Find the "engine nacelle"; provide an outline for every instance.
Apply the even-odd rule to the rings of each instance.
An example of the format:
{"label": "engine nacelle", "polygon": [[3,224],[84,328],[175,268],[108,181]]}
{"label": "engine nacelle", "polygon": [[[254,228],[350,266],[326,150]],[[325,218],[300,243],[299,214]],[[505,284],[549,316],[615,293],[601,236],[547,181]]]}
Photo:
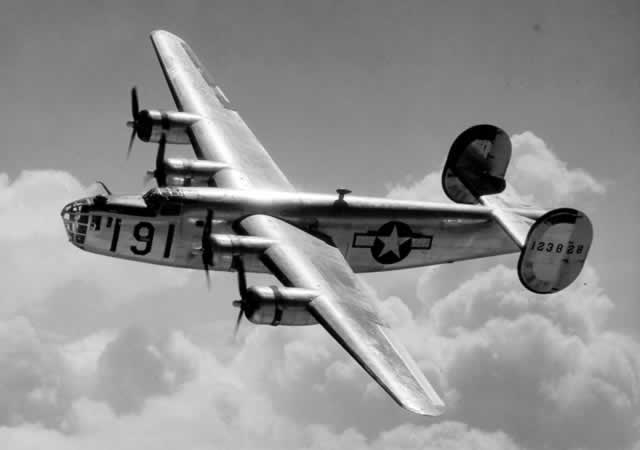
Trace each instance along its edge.
{"label": "engine nacelle", "polygon": [[167,184],[174,186],[213,186],[213,178],[217,172],[230,167],[226,164],[212,161],[172,158],[168,158],[164,163],[164,172],[167,177]]}
{"label": "engine nacelle", "polygon": [[174,144],[189,144],[190,140],[187,131],[191,125],[200,120],[200,116],[188,113],[176,111],[143,110],[138,113],[135,121],[136,131],[139,138],[145,142],[159,142],[164,135],[167,143]]}
{"label": "engine nacelle", "polygon": [[[300,326],[318,324],[308,308],[308,304],[318,296],[318,292],[308,289],[285,287],[254,287],[248,288],[244,301],[244,309],[246,318],[256,324],[270,325],[275,326],[279,325]],[[240,306],[240,302],[234,302],[234,306]]]}

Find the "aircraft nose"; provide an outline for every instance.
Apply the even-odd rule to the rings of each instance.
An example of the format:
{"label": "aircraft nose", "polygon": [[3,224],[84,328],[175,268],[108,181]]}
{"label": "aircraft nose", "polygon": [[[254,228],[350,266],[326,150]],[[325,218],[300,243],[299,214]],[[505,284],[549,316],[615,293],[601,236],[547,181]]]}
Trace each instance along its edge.
{"label": "aircraft nose", "polygon": [[79,247],[84,245],[88,228],[90,207],[91,203],[89,199],[81,199],[67,204],[61,211],[61,217],[70,242]]}

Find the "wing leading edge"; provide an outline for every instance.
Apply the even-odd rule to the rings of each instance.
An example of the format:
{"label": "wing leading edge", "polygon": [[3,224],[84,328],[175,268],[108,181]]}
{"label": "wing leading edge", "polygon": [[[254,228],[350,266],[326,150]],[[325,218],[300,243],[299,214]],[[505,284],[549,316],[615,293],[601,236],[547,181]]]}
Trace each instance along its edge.
{"label": "wing leading edge", "polygon": [[151,39],[165,77],[175,102],[179,110],[195,114],[204,118],[191,126],[190,137],[195,152],[198,158],[224,163],[230,167],[215,174],[216,186],[240,189],[255,188],[285,191],[294,191],[293,187],[243,120],[208,71],[201,63],[189,45],[177,36],[162,30],[157,30],[151,33]]}
{"label": "wing leading edge", "polygon": [[389,327],[375,307],[375,295],[353,272],[338,249],[311,235],[283,221],[272,217],[257,215],[244,218],[239,224],[240,229],[250,235],[266,237],[277,242],[264,253],[263,262],[284,285],[317,290],[322,294],[310,303],[309,308],[318,321],[343,347],[388,393],[402,407],[419,414],[436,416],[444,412],[444,403],[404,347],[393,335]]}

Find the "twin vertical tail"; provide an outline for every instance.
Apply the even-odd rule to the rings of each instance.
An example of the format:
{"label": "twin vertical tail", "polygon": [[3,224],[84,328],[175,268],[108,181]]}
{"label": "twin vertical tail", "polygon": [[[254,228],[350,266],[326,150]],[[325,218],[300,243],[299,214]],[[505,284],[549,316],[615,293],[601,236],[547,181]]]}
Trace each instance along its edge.
{"label": "twin vertical tail", "polygon": [[521,250],[518,266],[518,274],[523,285],[533,292],[542,294],[560,291],[572,283],[582,270],[592,241],[593,229],[590,220],[583,212],[570,208],[560,208],[545,212],[526,204],[507,184],[505,177],[511,155],[511,140],[503,130],[493,125],[475,125],[458,136],[452,145],[442,175],[442,186],[448,197],[456,203],[481,204],[490,208],[494,218]]}

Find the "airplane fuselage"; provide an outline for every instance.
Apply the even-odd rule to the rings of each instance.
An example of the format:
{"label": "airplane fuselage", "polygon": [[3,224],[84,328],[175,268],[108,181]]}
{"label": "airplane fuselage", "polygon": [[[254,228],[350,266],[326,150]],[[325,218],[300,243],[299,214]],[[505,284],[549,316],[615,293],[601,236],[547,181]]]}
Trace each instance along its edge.
{"label": "airplane fuselage", "polygon": [[[63,210],[70,240],[85,251],[142,262],[195,269],[203,269],[202,256],[203,226],[209,209],[212,213],[211,235],[232,236],[239,233],[234,224],[252,214],[264,214],[284,220],[329,243],[339,249],[355,272],[374,272],[430,265],[515,252],[520,251],[492,217],[489,209],[483,206],[402,201],[383,198],[302,193],[277,192],[194,187],[153,189],[143,196],[99,196],[72,203]],[[210,269],[215,270],[232,270],[232,254],[214,251]],[[254,272],[269,272],[257,256],[248,253],[244,258],[247,270]],[[521,212],[534,218],[539,214],[528,210]]]}

